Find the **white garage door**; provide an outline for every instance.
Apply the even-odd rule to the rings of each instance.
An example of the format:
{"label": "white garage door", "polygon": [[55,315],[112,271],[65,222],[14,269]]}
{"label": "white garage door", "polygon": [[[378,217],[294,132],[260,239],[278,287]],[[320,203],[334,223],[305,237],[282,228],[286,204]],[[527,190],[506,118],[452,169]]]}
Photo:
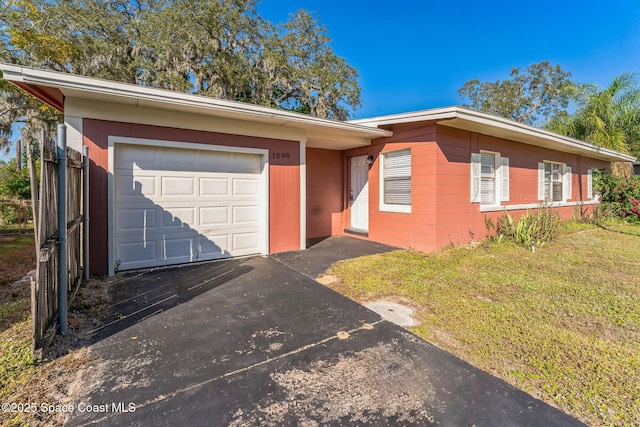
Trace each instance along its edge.
{"label": "white garage door", "polygon": [[265,237],[264,217],[265,211],[262,156],[257,154],[123,144],[116,144],[114,161],[114,233],[115,267],[122,270],[190,262],[260,253]]}

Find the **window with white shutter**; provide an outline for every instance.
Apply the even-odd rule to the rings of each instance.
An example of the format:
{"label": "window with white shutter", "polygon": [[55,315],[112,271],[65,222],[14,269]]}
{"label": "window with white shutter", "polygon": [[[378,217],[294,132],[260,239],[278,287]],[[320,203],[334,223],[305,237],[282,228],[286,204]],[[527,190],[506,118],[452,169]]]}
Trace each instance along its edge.
{"label": "window with white shutter", "polygon": [[472,153],[471,158],[471,202],[489,206],[494,205],[500,205],[500,202],[509,201],[509,159],[505,157],[501,157],[499,153],[487,152]]}
{"label": "window with white shutter", "polygon": [[590,169],[586,172],[588,173],[587,178],[587,198],[591,200],[592,199],[594,199],[593,183],[593,179],[594,169]]}
{"label": "window with white shutter", "polygon": [[562,163],[546,161],[539,164],[539,171],[538,196],[539,200],[544,200],[548,202],[564,202],[572,198],[572,168]]}
{"label": "window with white shutter", "polygon": [[401,212],[411,212],[411,149],[394,151],[381,154],[381,187],[380,210],[384,211]]}
{"label": "window with white shutter", "polygon": [[496,203],[496,156],[494,153],[481,153],[481,191],[480,204],[493,205]]}

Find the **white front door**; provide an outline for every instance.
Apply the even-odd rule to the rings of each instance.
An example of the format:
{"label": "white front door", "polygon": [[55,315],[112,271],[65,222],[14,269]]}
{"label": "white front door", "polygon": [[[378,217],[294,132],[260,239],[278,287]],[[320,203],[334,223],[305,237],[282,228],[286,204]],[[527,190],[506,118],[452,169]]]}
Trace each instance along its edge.
{"label": "white front door", "polygon": [[351,168],[349,198],[351,207],[351,228],[354,229],[368,231],[369,221],[369,203],[368,180],[369,165],[367,163],[367,155],[351,157]]}

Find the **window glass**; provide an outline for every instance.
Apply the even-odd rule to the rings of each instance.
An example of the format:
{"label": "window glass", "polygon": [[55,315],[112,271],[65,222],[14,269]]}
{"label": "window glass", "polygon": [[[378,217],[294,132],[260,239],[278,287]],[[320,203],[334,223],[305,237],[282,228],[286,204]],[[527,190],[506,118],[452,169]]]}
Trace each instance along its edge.
{"label": "window glass", "polygon": [[411,205],[411,154],[410,150],[402,150],[383,154],[384,158],[384,187],[383,191],[384,203],[392,205]]}
{"label": "window glass", "polygon": [[494,204],[496,197],[496,155],[492,153],[481,153],[481,196],[480,200],[481,204]]}

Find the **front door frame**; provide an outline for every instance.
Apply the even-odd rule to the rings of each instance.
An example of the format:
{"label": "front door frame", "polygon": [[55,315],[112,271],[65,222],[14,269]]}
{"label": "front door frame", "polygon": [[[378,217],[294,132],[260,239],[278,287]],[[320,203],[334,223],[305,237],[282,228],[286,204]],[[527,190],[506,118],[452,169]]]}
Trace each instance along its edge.
{"label": "front door frame", "polygon": [[349,187],[347,193],[347,199],[349,203],[350,217],[350,228],[359,231],[368,232],[369,228],[369,173],[368,154],[350,157]]}

